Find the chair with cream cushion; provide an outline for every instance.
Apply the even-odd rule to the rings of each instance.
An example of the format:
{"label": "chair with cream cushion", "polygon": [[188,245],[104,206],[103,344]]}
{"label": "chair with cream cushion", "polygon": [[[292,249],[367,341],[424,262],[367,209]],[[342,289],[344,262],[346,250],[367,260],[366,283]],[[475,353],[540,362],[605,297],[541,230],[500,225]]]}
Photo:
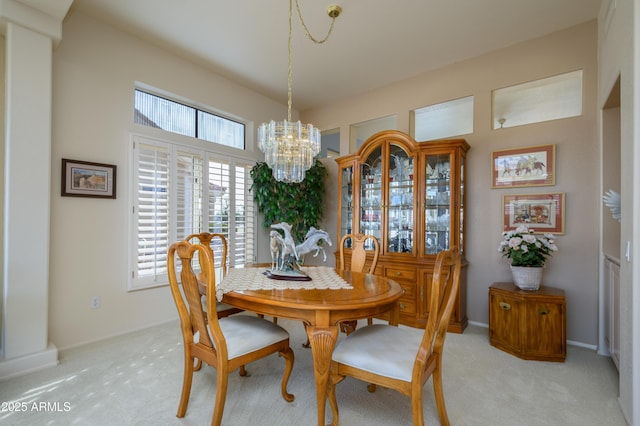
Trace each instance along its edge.
{"label": "chair with cream cushion", "polygon": [[[188,404],[196,359],[202,360],[216,369],[216,395],[211,425],[221,425],[226,396],[229,374],[244,365],[272,354],[277,353],[286,360],[281,385],[281,394],[287,402],[292,402],[295,397],[287,392],[287,385],[294,363],[294,355],[289,344],[289,333],[281,327],[257,316],[243,315],[233,315],[219,319],[215,312],[216,296],[215,285],[214,262],[209,250],[203,244],[191,244],[185,240],[171,244],[168,254],[168,273],[171,292],[179,314],[184,348],[184,372],[182,390],[177,417],[184,417]],[[206,310],[202,307],[201,287],[193,267],[196,252],[202,269],[202,277],[206,277]],[[180,283],[177,274],[178,268],[180,272]]]}
{"label": "chair with cream cushion", "polygon": [[336,391],[336,384],[349,376],[371,383],[370,390],[375,390],[375,385],[394,389],[411,398],[413,425],[420,426],[424,424],[422,397],[424,384],[432,376],[436,404],[441,425],[449,425],[443,392],[442,373],[442,352],[450,317],[459,288],[461,261],[457,248],[439,253],[436,260],[429,303],[430,310],[425,330],[381,324],[370,325],[357,330],[337,344],[332,356],[331,371],[328,392],[328,397],[333,415],[333,425],[337,426],[339,418]]}

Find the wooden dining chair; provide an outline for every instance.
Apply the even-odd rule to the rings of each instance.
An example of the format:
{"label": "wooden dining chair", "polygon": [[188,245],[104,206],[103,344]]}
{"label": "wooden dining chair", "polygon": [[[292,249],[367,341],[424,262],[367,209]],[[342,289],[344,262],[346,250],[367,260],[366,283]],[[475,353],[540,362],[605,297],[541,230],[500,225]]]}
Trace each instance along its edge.
{"label": "wooden dining chair", "polygon": [[336,384],[350,376],[370,383],[369,390],[374,391],[376,385],[394,389],[411,398],[413,425],[420,426],[424,425],[423,406],[423,388],[426,381],[432,376],[436,405],[441,425],[449,425],[444,398],[442,376],[442,361],[443,347],[449,322],[460,283],[461,260],[457,248],[439,253],[436,260],[429,302],[430,309],[425,330],[381,324],[375,324],[358,329],[338,344],[333,352],[328,390],[328,397],[333,417],[332,426],[338,426],[339,418],[336,391]]}
{"label": "wooden dining chair", "polygon": [[[198,242],[208,247],[214,260],[219,257],[220,261],[220,264],[215,266],[221,268],[222,273],[222,277],[226,276],[228,259],[228,246],[226,238],[224,234],[216,233],[203,232],[201,233],[189,235],[185,240],[193,243]],[[216,306],[216,310],[219,319],[236,313],[243,312],[243,310],[217,301]],[[206,282],[206,277],[203,277],[201,272],[199,278],[202,282]],[[220,256],[215,257],[215,252],[219,252]],[[201,271],[203,270],[201,263]]]}
{"label": "wooden dining chair", "polygon": [[[373,274],[377,266],[380,249],[378,240],[374,235],[356,234],[347,234],[342,237],[340,244],[340,269],[345,271],[345,243],[350,238],[352,251],[349,270],[357,272],[361,272]],[[347,334],[353,333],[357,326],[357,321],[344,321],[340,323],[340,329]],[[372,241],[373,246],[373,250],[365,250],[367,240]],[[373,324],[373,318],[367,318],[368,325]],[[367,254],[372,252],[372,255]]]}
{"label": "wooden dining chair", "polygon": [[[380,251],[379,242],[375,236],[358,233],[359,234],[347,234],[342,237],[340,244],[340,269],[345,271],[345,242],[349,239],[351,239],[351,258],[349,268],[351,271],[368,273],[373,274],[377,266]],[[365,248],[367,240],[371,241],[373,245],[373,250],[368,250]],[[372,253],[372,256],[368,256],[368,253]],[[367,261],[371,258],[370,262]]]}
{"label": "wooden dining chair", "polygon": [[[281,393],[286,402],[294,401],[294,395],[287,393],[287,386],[294,362],[294,354],[289,345],[289,333],[281,327],[257,316],[243,315],[234,315],[218,318],[215,307],[216,301],[214,262],[209,249],[201,244],[191,244],[187,241],[180,241],[171,245],[168,254],[168,273],[171,292],[179,314],[184,348],[184,372],[182,389],[177,417],[185,417],[192,384],[195,360],[202,360],[216,369],[216,395],[211,424],[216,426],[221,424],[226,397],[229,374],[244,365],[272,354],[277,353],[286,360],[281,385]],[[196,252],[202,269],[201,275],[206,278],[206,310],[203,306],[199,282],[193,267]],[[180,265],[180,283],[178,279],[176,262]]]}

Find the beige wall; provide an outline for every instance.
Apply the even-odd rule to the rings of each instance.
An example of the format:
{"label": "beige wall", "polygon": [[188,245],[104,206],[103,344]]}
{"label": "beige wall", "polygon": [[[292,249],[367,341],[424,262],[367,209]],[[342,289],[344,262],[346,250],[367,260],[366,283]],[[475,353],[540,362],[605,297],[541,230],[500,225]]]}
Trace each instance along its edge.
{"label": "beige wall", "polygon": [[[597,103],[597,25],[594,21],[434,71],[322,108],[301,112],[301,119],[324,129],[340,128],[342,154],[348,152],[350,124],[395,114],[398,118],[398,129],[408,132],[410,109],[471,95],[475,97],[474,133],[464,136],[471,146],[468,156],[468,200],[466,254],[470,264],[468,272],[468,316],[471,321],[483,324],[488,322],[488,288],[493,282],[510,280],[510,273],[505,259],[501,258],[497,250],[501,235],[502,195],[511,194],[566,192],[566,234],[558,238],[559,252],[548,262],[544,278],[545,285],[564,289],[567,300],[567,336],[569,340],[594,347],[598,341],[598,230],[601,195],[599,191],[599,157]],[[491,130],[491,90],[571,71],[584,69],[584,113],[579,117],[497,130]],[[491,189],[490,155],[493,150],[556,143],[556,185],[552,186],[514,189]]]}
{"label": "beige wall", "polygon": [[[50,339],[60,349],[145,327],[177,317],[168,287],[127,293],[129,228],[128,223],[130,209],[129,194],[130,171],[129,162],[130,133],[135,132],[165,139],[170,136],[133,124],[133,93],[135,81],[139,81],[259,123],[277,116],[286,116],[286,107],[179,58],[76,12],[65,19],[63,40],[54,52],[53,75],[53,117],[51,202]],[[117,200],[89,199],[60,196],[60,176],[61,158],[67,158],[113,164],[117,165]],[[90,310],[90,298],[95,295],[101,296],[101,308]],[[253,130],[247,130],[252,145]]]}

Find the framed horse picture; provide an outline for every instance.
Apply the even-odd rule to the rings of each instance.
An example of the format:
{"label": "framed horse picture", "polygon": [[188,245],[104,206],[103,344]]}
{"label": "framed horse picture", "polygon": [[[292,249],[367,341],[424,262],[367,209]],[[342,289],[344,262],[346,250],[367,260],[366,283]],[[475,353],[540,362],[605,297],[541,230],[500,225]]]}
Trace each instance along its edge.
{"label": "framed horse picture", "polygon": [[555,185],[555,144],[496,151],[492,152],[491,157],[492,167],[492,188],[500,188],[534,186],[550,186]]}

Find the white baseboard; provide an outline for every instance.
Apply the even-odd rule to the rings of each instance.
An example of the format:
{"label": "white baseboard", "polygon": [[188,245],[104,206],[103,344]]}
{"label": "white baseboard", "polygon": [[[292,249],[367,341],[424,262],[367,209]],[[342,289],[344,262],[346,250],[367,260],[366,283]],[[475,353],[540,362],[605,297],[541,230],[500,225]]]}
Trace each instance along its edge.
{"label": "white baseboard", "polygon": [[55,345],[49,343],[46,349],[40,352],[30,354],[20,357],[4,360],[0,360],[0,381],[23,375],[29,373],[58,365],[58,350]]}

